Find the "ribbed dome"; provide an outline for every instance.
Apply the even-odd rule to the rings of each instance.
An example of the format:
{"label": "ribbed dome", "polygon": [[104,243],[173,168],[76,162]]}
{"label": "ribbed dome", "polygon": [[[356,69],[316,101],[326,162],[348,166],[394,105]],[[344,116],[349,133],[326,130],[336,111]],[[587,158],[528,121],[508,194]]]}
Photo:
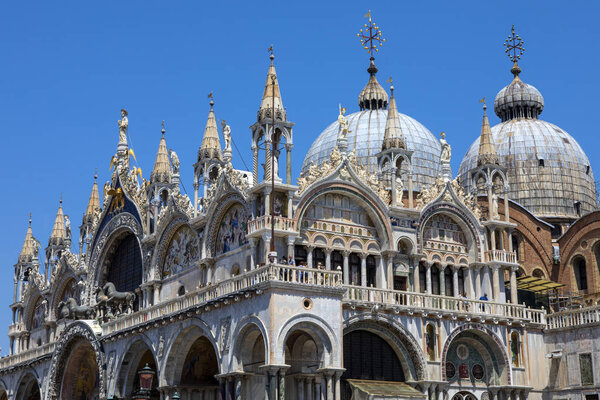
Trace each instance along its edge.
{"label": "ribbed dome", "polygon": [[[418,190],[434,182],[439,170],[439,161],[441,150],[441,145],[435,136],[419,122],[408,116],[398,113],[400,127],[406,142],[406,149],[414,151],[412,158],[415,184],[414,189]],[[348,142],[348,151],[356,150],[358,161],[364,164],[368,164],[371,170],[375,172],[377,168],[377,160],[376,155],[381,152],[388,111],[384,110],[363,110],[347,116],[350,131],[347,136]],[[303,162],[302,173],[306,172],[312,162],[318,165],[329,159],[329,154],[336,145],[340,124],[336,121],[325,129],[312,144]]]}
{"label": "ribbed dome", "polygon": [[[507,168],[508,179],[510,187],[509,198],[523,205],[539,217],[558,217],[577,218],[577,213],[575,203],[580,201],[582,214],[595,209],[596,195],[595,183],[589,160],[577,142],[566,132],[560,128],[543,120],[519,118],[500,123],[492,128],[492,135],[499,158],[500,165]],[[479,137],[467,151],[459,169],[459,175],[465,187],[470,190],[472,184],[468,171],[476,168],[479,145]]]}
{"label": "ribbed dome", "polygon": [[534,86],[527,84],[520,80],[519,76],[520,68],[516,65],[512,70],[515,76],[512,82],[498,93],[495,99],[494,106],[494,110],[496,114],[503,122],[511,119],[522,118],[528,118],[537,119],[543,110],[544,106],[544,100],[542,95]]}

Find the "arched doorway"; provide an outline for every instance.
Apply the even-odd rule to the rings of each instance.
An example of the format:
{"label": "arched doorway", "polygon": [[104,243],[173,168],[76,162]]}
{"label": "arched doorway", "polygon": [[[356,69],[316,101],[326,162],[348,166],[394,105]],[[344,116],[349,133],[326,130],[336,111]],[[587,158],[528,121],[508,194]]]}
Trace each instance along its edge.
{"label": "arched doorway", "polygon": [[250,322],[235,336],[238,338],[234,348],[234,356],[237,363],[237,370],[242,370],[247,377],[242,382],[242,398],[254,399],[263,398],[265,391],[265,387],[266,381],[264,371],[261,367],[265,365],[266,355],[266,344],[262,333],[256,324]]}
{"label": "arched doorway", "polygon": [[296,399],[315,398],[320,392],[320,384],[322,377],[320,377],[317,371],[323,366],[323,348],[318,343],[313,336],[304,330],[296,330],[288,335],[284,348],[285,354],[285,363],[291,367],[286,371],[285,382],[285,389],[286,399]]}
{"label": "arched doorway", "polygon": [[99,371],[94,348],[87,340],[81,338],[76,340],[72,345],[71,350],[62,373],[62,380],[59,399],[63,400],[89,400],[98,398],[100,390],[99,385]]}
{"label": "arched doorway", "polygon": [[132,396],[138,392],[140,388],[139,381],[138,372],[147,366],[155,373],[152,384],[151,399],[160,399],[160,394],[157,389],[158,385],[158,372],[154,355],[149,346],[143,340],[139,340],[132,344],[122,360],[119,372],[115,394],[123,397]]}
{"label": "arched doorway", "polygon": [[41,400],[39,385],[37,380],[33,374],[29,373],[22,379],[17,390],[16,400]]}
{"label": "arched doorway", "polygon": [[342,400],[349,400],[352,395],[348,379],[405,382],[405,374],[400,361],[396,353],[388,343],[378,335],[366,330],[354,330],[344,335],[343,341],[344,347],[344,366],[346,370],[342,376]]}
{"label": "arched doorway", "polygon": [[443,367],[444,365],[443,376],[451,385],[460,385],[464,387],[474,387],[500,385],[510,385],[510,374],[507,355],[501,342],[494,334],[482,328],[471,327],[466,325],[451,334],[444,348]]}

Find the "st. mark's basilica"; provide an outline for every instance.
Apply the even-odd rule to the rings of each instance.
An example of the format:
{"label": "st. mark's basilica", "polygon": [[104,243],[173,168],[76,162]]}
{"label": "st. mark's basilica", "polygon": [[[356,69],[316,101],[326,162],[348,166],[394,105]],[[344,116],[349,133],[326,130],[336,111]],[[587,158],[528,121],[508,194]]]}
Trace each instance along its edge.
{"label": "st. mark's basilica", "polygon": [[[597,400],[600,392],[600,222],[594,178],[588,158],[573,136],[541,118],[545,100],[537,88],[524,82],[518,62],[524,49],[514,27],[505,43],[512,67],[492,106],[501,123],[490,127],[485,99],[482,103],[482,123],[455,176],[451,172],[452,147],[443,133],[439,136],[397,109],[392,81],[388,91],[378,82],[374,51],[384,40],[369,16],[360,38],[371,55],[364,86],[350,112],[340,104],[337,119],[314,138],[296,182],[292,181],[293,130],[280,90],[272,49],[262,99],[249,133],[253,160],[251,172],[233,168],[231,130],[225,121],[218,125],[218,105],[210,98],[204,134],[194,166],[181,166],[176,152],[168,148],[164,124],[151,176],[145,177],[135,163],[127,128],[136,118],[123,109],[112,138],[117,146],[111,161],[111,179],[102,186],[95,181],[77,235],[60,204],[45,251],[30,219],[15,266],[9,355],[0,359],[0,400],[174,399],[195,400],[338,400],[397,399],[420,400]],[[194,168],[193,195],[181,193],[180,168]],[[535,81],[535,71],[527,71],[528,80]]]}

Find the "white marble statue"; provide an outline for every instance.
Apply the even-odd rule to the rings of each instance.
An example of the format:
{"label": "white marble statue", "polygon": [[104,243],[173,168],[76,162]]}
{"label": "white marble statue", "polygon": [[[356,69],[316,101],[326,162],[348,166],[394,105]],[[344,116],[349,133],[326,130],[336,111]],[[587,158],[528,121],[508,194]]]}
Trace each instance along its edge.
{"label": "white marble statue", "polygon": [[498,204],[498,196],[496,193],[492,193],[491,200],[491,213],[492,219],[496,220],[499,219]]}
{"label": "white marble statue", "polygon": [[349,124],[348,120],[345,116],[346,110],[346,108],[342,107],[340,103],[339,108],[339,112],[338,121],[340,129],[339,131],[338,138],[346,139],[347,135],[349,131]]}
{"label": "white marble statue", "polygon": [[231,129],[229,125],[228,126],[226,122],[227,121],[223,120],[221,121],[222,127],[222,131],[225,143],[225,151],[231,151]]}
{"label": "white marble statue", "polygon": [[441,150],[440,161],[443,162],[449,163],[451,159],[451,147],[445,139],[445,134],[446,133],[442,132],[440,141],[442,148]]}
{"label": "white marble statue", "polygon": [[119,130],[119,144],[127,144],[128,117],[127,119],[128,112],[124,109],[121,109],[121,118],[118,122]]}
{"label": "white marble statue", "polygon": [[398,205],[402,205],[402,200],[404,188],[403,180],[402,180],[401,176],[397,175],[395,178],[396,204]]}
{"label": "white marble statue", "polygon": [[169,155],[172,167],[172,172],[175,174],[179,174],[180,162],[176,152],[171,149],[169,149]]}
{"label": "white marble statue", "polygon": [[66,238],[69,239],[71,238],[71,224],[70,219],[68,215],[64,215],[64,219],[66,235]]}

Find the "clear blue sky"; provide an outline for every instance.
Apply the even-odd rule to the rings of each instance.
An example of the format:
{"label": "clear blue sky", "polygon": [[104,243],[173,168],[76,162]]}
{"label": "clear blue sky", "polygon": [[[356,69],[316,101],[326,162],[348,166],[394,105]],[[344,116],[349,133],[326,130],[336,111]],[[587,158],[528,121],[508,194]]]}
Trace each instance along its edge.
{"label": "clear blue sky", "polygon": [[[502,45],[513,23],[526,42],[521,78],[539,89],[547,102],[542,117],[570,132],[587,152],[597,176],[600,172],[596,110],[599,91],[600,51],[599,3],[536,1],[517,2],[381,1],[239,3],[223,1],[166,2],[150,1],[104,2],[28,2],[4,1],[0,6],[0,116],[3,128],[0,166],[4,180],[0,206],[1,223],[0,258],[5,278],[0,281],[0,345],[5,355],[8,349],[7,328],[10,321],[13,269],[25,235],[28,213],[32,211],[34,235],[46,246],[61,193],[76,232],[89,196],[94,170],[97,166],[101,186],[108,178],[109,159],[117,147],[119,108],[128,108],[131,141],[145,176],[149,176],[159,142],[161,120],[166,120],[168,146],[179,152],[183,182],[189,193],[192,189],[192,166],[200,144],[208,110],[207,94],[214,90],[217,118],[229,120],[234,140],[250,166],[250,125],[254,122],[264,86],[268,62],[267,48],[273,43],[283,99],[290,120],[295,122],[294,177],[298,174],[304,155],[317,135],[337,117],[338,103],[348,104],[349,112],[357,111],[357,95],[367,80],[368,56],[355,37],[369,8],[387,40],[376,60],[382,84],[393,74],[399,111],[418,119],[436,135],[444,129],[453,148],[453,172],[457,172],[461,157],[480,132],[481,108],[478,100],[485,95],[491,102],[497,92],[511,81],[510,64]],[[234,166],[243,168],[238,155],[234,153]],[[492,125],[499,120],[490,112]]]}

